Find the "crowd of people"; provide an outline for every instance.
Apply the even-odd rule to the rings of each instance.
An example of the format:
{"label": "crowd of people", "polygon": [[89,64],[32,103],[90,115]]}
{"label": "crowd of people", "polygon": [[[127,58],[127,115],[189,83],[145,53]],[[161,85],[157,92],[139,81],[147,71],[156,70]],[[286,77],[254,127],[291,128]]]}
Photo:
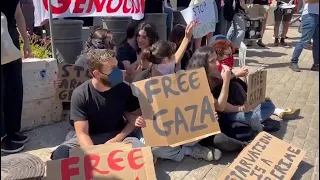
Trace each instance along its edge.
{"label": "crowd of people", "polygon": [[198,141],[175,147],[152,147],[152,151],[155,157],[177,161],[181,161],[186,156],[204,159],[208,161],[219,160],[223,151],[230,152],[239,152],[260,132],[264,130],[269,132],[279,130],[280,124],[270,118],[274,114],[283,119],[293,119],[299,116],[300,110],[291,108],[282,109],[276,108],[270,99],[253,109],[249,109],[245,103],[247,86],[239,77],[245,77],[249,74],[247,68],[234,69],[234,45],[223,35],[217,35],[211,38],[207,46],[200,47],[193,53],[191,49],[193,28],[193,23],[186,27],[180,24],[173,27],[168,41],[160,40],[156,27],[150,23],[131,22],[126,32],[126,37],[122,42],[119,47],[115,48],[112,32],[106,29],[97,28],[91,34],[86,48],[74,64],[88,67],[93,77],[73,91],[70,109],[70,120],[74,129],[68,134],[68,138],[53,152],[51,158],[55,160],[69,157],[69,150],[74,147],[85,146],[116,142],[130,142],[135,147],[145,146],[141,128],[145,128],[146,124],[142,116],[138,99],[132,94],[129,84],[156,76],[168,75],[176,72],[204,67],[215,102],[216,117],[219,121],[222,133]]}
{"label": "crowd of people", "polygon": [[[200,46],[198,40],[192,40],[194,24],[190,24],[186,26],[179,24],[170,29],[168,40],[159,40],[157,28],[151,23],[133,21],[126,30],[126,37],[117,48],[111,30],[99,28],[94,29],[88,40],[87,45],[74,64],[88,68],[93,78],[78,86],[73,92],[70,105],[70,124],[75,128],[68,135],[65,141],[53,151],[51,159],[55,160],[69,157],[69,152],[71,148],[118,142],[130,143],[135,147],[141,147],[145,146],[141,128],[146,128],[146,124],[140,109],[139,100],[132,94],[130,83],[158,76],[173,74],[179,71],[185,71],[204,67],[206,73],[210,89],[214,98],[215,115],[221,129],[221,133],[201,140],[176,147],[152,147],[153,157],[180,161],[186,156],[209,161],[219,160],[224,152],[240,152],[259,132],[264,131],[270,132],[279,130],[280,126],[279,121],[273,120],[270,116],[275,115],[284,120],[296,119],[299,115],[301,109],[287,108],[276,108],[271,99],[267,98],[264,102],[251,110],[246,104],[247,94],[247,86],[240,78],[248,76],[248,68],[244,67],[238,69],[234,69],[234,55],[243,39],[244,14],[249,10],[244,1],[236,0],[236,9],[234,15],[231,19],[233,23],[227,35],[217,35],[213,36],[213,32],[206,35],[207,39],[205,46]],[[19,134],[21,121],[22,97],[22,61],[20,59],[1,66],[2,77],[1,81],[4,85],[3,99],[1,98],[3,116],[1,120],[4,124],[2,132],[1,151],[11,153],[21,151],[28,137]],[[319,10],[318,3],[307,3],[304,7],[304,13],[302,17],[302,37],[295,49],[291,67],[294,71],[298,69],[297,63],[299,55],[304,47],[313,39],[313,48],[318,47],[319,29]],[[8,28],[11,36],[17,47],[19,47],[16,24],[24,43],[24,51],[27,58],[31,53],[26,36],[25,25],[22,19],[19,0],[6,1],[1,8],[8,20]],[[283,14],[275,11],[276,19],[282,19],[283,31],[280,41],[275,31],[275,43],[285,44],[284,40],[286,35],[288,18],[285,18]],[[314,49],[314,60],[313,71],[319,66],[318,52]],[[231,5],[225,0],[225,7]],[[257,43],[263,46],[262,40]],[[55,84],[60,84],[58,79]],[[264,4],[258,8],[264,8]]]}

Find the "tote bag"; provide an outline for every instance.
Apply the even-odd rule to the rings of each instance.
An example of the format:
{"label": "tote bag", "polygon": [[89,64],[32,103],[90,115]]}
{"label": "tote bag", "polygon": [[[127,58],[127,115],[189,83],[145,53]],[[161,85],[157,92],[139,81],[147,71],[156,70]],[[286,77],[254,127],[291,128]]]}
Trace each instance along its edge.
{"label": "tote bag", "polygon": [[22,54],[20,50],[15,46],[12,40],[8,31],[7,20],[4,14],[2,12],[1,14],[1,65],[3,65],[9,63],[18,59],[22,58]]}

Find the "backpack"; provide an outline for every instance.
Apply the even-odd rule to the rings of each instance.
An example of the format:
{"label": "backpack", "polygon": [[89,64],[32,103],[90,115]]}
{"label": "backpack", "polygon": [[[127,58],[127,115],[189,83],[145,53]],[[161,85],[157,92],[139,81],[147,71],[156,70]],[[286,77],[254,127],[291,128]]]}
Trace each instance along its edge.
{"label": "backpack", "polygon": [[223,15],[226,21],[227,20],[228,22],[232,22],[233,18],[235,14],[235,10],[233,4],[234,0],[224,0],[223,13]]}

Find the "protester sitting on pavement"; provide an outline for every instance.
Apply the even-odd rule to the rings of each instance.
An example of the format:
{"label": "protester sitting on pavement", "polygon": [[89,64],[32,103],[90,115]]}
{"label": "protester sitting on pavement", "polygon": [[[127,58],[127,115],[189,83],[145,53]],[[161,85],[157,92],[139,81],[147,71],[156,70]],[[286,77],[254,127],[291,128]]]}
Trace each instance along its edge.
{"label": "protester sitting on pavement", "polygon": [[[173,29],[170,34],[169,39],[169,41],[175,43],[178,49],[179,48],[182,42],[185,35],[186,26],[179,24],[177,24]],[[181,69],[185,70],[186,67],[189,60],[192,56],[192,52],[193,53],[191,49],[191,41],[188,45],[186,50],[181,60],[181,62],[180,64],[176,66],[176,71]]]}
{"label": "protester sitting on pavement", "polygon": [[146,69],[150,66],[149,62],[141,60],[140,55],[141,57],[141,52],[145,49],[149,47],[160,39],[155,25],[150,23],[140,23],[138,27],[135,36],[136,41],[137,45],[137,51],[136,49],[137,55],[137,60],[133,63],[131,64],[130,68],[126,69],[126,77],[127,75],[126,81],[130,83],[136,75],[145,69]]}
{"label": "protester sitting on pavement", "polygon": [[[242,77],[246,77],[248,74],[248,68],[246,67],[245,66],[239,69],[233,69],[234,65],[234,58],[232,52],[232,45],[230,41],[221,39],[219,40],[214,41],[212,46],[215,48],[217,55],[217,60],[218,60],[220,64],[222,64],[226,65],[231,68],[233,73],[232,77],[232,81],[230,83],[230,87],[229,96],[234,93],[234,96],[237,96],[238,92],[233,92],[233,90],[237,90],[233,83],[235,82],[241,84],[241,86],[246,86],[246,84],[240,79],[237,78]],[[283,109],[279,108],[275,108],[274,115],[276,115],[285,120],[297,118],[300,113],[300,109],[290,108]],[[219,66],[217,70],[221,71],[221,66]],[[247,87],[244,87],[244,88],[246,92]],[[222,38],[224,37],[219,37]]]}
{"label": "protester sitting on pavement", "polygon": [[312,71],[319,71],[319,0],[305,0],[305,3],[302,14],[301,29],[302,29],[300,41],[297,43],[292,56],[291,63],[289,67],[294,71],[296,72],[300,72],[300,69],[298,65],[299,58],[303,49],[307,47],[311,39],[313,40],[312,48],[313,58],[313,64],[311,68]]}
{"label": "protester sitting on pavement", "polygon": [[[86,41],[86,46],[79,56],[75,62],[75,65],[80,66],[85,68],[89,68],[88,67],[86,63],[86,53],[91,49],[102,49],[115,50],[115,45],[111,31],[107,29],[103,29],[99,27],[99,28],[94,29],[90,34],[87,43]],[[63,102],[63,109],[68,110],[70,109],[70,103],[68,102]],[[54,86],[55,90],[61,83],[61,81],[60,79],[56,79],[54,82]]]}
{"label": "protester sitting on pavement", "polygon": [[78,57],[75,63],[75,65],[85,67],[87,67],[86,61],[85,56],[86,58],[86,53],[91,49],[104,49],[115,50],[116,48],[112,33],[110,30],[101,28],[100,27],[95,29],[94,29],[89,36],[88,40],[86,43],[86,47]]}
{"label": "protester sitting on pavement", "polygon": [[[211,66],[215,66],[214,64],[220,65],[217,60],[217,56],[214,48],[210,47],[202,47],[195,51],[195,52],[190,60],[188,65],[186,69],[188,70],[193,69],[204,67],[208,77],[210,88],[214,85],[212,80],[216,75],[211,73]],[[207,147],[216,148],[222,151],[230,152],[234,152],[241,151],[247,144],[246,142],[242,142],[238,140],[226,136],[223,132],[216,135],[208,137],[200,141],[200,144]],[[223,65],[221,72],[217,72],[223,79],[223,87],[219,96],[214,99],[215,103],[215,110],[218,111],[223,111],[223,110],[227,104],[226,99],[228,98],[229,86],[231,76],[231,72],[229,67]]]}
{"label": "protester sitting on pavement", "polygon": [[[122,142],[122,141],[131,142],[134,148],[144,146],[132,133],[135,128],[134,124],[137,116],[141,114],[138,100],[132,93],[131,89],[127,84],[123,82],[123,75],[121,71],[117,66],[118,62],[115,57],[116,55],[114,51],[101,49],[89,49],[85,58],[89,69],[92,75],[92,79],[88,80],[79,86],[73,91],[71,101],[70,119],[74,121],[74,125],[76,134],[72,137],[63,143],[53,152],[51,157],[53,160],[65,158],[69,158],[69,150],[72,148],[81,146],[82,147],[107,143]],[[127,112],[131,114],[131,116],[126,116]],[[125,120],[123,116],[127,119]]]}
{"label": "protester sitting on pavement", "polygon": [[[222,113],[230,122],[240,122],[248,124],[257,133],[262,131],[263,127],[262,122],[270,118],[272,114],[277,114],[280,118],[287,119],[291,119],[296,118],[299,114],[301,110],[291,109],[278,109],[279,111],[277,112],[275,107],[271,100],[268,99],[253,109],[248,109],[247,104],[231,105],[228,93],[223,99],[221,98],[215,105],[217,111]],[[225,88],[229,88],[229,82],[225,84],[226,83],[223,76],[221,76],[219,69],[221,65],[216,59],[212,60],[208,60],[208,70],[207,75],[208,73],[208,79],[210,87],[215,98],[221,97],[221,93],[225,94]],[[188,62],[190,67],[193,62],[195,68],[204,66],[203,63],[195,62],[194,63],[192,59]],[[239,96],[243,93],[239,91],[238,96]],[[222,66],[227,67],[223,65],[222,65]]]}
{"label": "protester sitting on pavement", "polygon": [[[174,45],[166,41],[159,41],[152,46],[149,50],[143,52],[142,55],[144,57],[152,63],[151,67],[141,75],[136,77],[134,81],[137,81],[149,78],[155,76],[171,74],[175,73],[174,70],[174,65],[177,60],[181,59],[183,52],[182,50],[187,46],[187,43],[182,43],[177,52],[173,56],[174,50]],[[196,142],[190,143],[176,147],[153,147],[152,151],[155,156],[166,159],[170,159],[176,161],[181,161],[186,155],[207,160],[208,161],[217,160],[221,158],[221,151],[217,149],[204,147],[200,145]],[[211,146],[219,145],[223,147],[230,147],[226,150],[232,150],[236,151],[236,149],[241,150],[244,146],[242,142],[233,139],[231,140],[223,134],[220,134],[209,138],[205,141]],[[188,27],[186,33],[188,35]],[[217,144],[213,144],[214,141]],[[158,67],[161,65],[161,68]]]}
{"label": "protester sitting on pavement", "polygon": [[[167,41],[159,41],[154,44],[149,48],[144,49],[141,54],[141,58],[146,61],[150,62],[151,66],[147,69],[143,71],[135,77],[134,82],[142,80],[147,79],[154,76],[166,75],[175,73],[175,65],[179,63],[182,58],[185,51],[189,43],[192,36],[192,25],[189,25],[185,31],[185,36],[178,50],[175,53],[176,45]],[[181,161],[186,155],[207,160],[207,161],[211,161],[216,158],[213,153],[209,148],[203,147],[196,143],[189,143],[185,145],[172,148],[174,147],[153,147],[152,150],[153,154],[157,157],[165,159],[170,159],[176,161]],[[216,156],[219,160],[221,157],[221,152],[217,152]],[[140,141],[144,142],[143,137]]]}
{"label": "protester sitting on pavement", "polygon": [[117,54],[118,66],[121,70],[129,70],[131,67],[137,60],[137,44],[135,34],[137,28],[139,24],[138,21],[132,21],[129,25],[126,30],[126,35],[125,39],[121,42],[117,50]]}
{"label": "protester sitting on pavement", "polygon": [[[247,67],[243,67],[239,69],[234,69],[234,58],[233,54],[234,50],[232,43],[228,40],[223,35],[219,37],[219,40],[217,40],[213,41],[212,46],[213,47],[215,48],[217,55],[217,59],[221,65],[222,64],[227,66],[232,70],[233,76],[232,74],[232,79],[235,78],[243,77],[247,76],[248,72],[248,68]],[[219,70],[221,70],[221,66],[220,65]]]}

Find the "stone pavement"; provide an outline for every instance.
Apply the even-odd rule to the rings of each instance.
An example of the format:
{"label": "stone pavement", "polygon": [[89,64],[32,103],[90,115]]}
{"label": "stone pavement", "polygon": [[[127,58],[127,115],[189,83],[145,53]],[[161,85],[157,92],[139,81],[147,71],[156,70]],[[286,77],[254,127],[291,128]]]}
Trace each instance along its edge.
{"label": "stone pavement", "polygon": [[[297,147],[302,148],[307,151],[307,155],[297,171],[293,179],[313,180],[319,179],[319,98],[319,73],[308,71],[312,64],[312,54],[310,50],[303,50],[299,64],[303,70],[299,73],[292,72],[288,67],[288,63],[293,52],[293,48],[271,47],[273,30],[269,27],[264,38],[264,42],[269,45],[269,49],[263,49],[255,47],[249,48],[247,54],[247,64],[257,66],[265,66],[268,70],[267,94],[275,103],[277,107],[292,107],[301,108],[301,116],[298,120],[282,121],[282,129],[274,135]],[[180,163],[167,160],[159,160],[156,165],[158,180],[164,180],[168,179],[177,180],[183,179],[188,180],[211,180],[216,178],[224,168],[230,164],[236,156],[236,154],[224,154],[222,159],[217,162],[209,163],[190,158],[186,158]],[[38,156],[44,161],[49,160],[51,149],[63,141],[68,131],[69,126],[68,122],[62,122],[35,129],[27,133],[31,139],[26,145],[25,151]],[[296,28],[291,28],[288,35],[291,39],[287,40],[289,44],[294,45],[299,38],[300,34],[298,33]]]}

